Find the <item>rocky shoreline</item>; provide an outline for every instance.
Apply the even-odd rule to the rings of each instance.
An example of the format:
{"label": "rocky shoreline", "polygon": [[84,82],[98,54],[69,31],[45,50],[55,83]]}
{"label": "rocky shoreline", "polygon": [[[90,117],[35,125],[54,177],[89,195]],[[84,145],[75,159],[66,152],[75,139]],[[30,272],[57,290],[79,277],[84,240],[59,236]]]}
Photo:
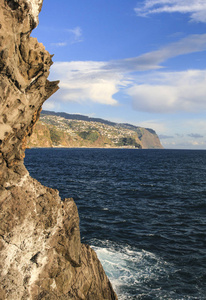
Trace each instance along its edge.
{"label": "rocky shoreline", "polygon": [[58,82],[49,82],[47,79],[52,61],[52,57],[36,39],[30,36],[31,32],[38,24],[38,14],[41,9],[43,0],[0,0],[1,7],[0,14],[1,41],[0,46],[1,59],[0,64],[0,154],[0,279],[0,299],[50,299],[92,299],[96,300],[107,299],[118,299],[94,251],[87,245],[81,244],[80,237],[78,210],[72,198],[61,199],[57,190],[45,187],[30,176],[23,163],[27,137],[31,135],[34,126],[39,118],[42,105],[58,88]]}

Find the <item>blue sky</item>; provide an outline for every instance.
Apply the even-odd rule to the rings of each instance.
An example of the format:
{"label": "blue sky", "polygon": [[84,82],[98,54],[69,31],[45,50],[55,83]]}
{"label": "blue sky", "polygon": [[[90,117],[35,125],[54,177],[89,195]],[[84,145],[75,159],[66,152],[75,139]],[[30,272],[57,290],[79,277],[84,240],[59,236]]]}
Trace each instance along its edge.
{"label": "blue sky", "polygon": [[44,103],[44,109],[82,114],[118,122],[125,122],[154,129],[160,138],[164,148],[192,149],[206,149],[206,25],[206,0],[63,0],[44,0],[43,7],[39,17],[39,25],[31,34],[43,43],[48,51],[54,55],[53,59],[54,63],[50,73],[50,80],[60,80],[60,90]]}

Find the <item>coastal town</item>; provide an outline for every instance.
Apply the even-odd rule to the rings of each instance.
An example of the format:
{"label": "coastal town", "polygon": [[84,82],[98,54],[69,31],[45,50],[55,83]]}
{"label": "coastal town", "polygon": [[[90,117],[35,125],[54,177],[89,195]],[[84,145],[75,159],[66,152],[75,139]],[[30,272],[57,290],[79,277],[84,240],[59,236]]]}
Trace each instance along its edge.
{"label": "coastal town", "polygon": [[92,148],[90,147],[111,148],[134,148],[138,149],[147,148],[162,148],[156,133],[151,130],[127,124],[112,123],[108,121],[95,119],[89,120],[89,117],[86,121],[84,115],[80,121],[81,115],[77,120],[71,115],[62,116],[61,113],[58,115],[47,112],[46,114],[42,113],[40,119],[36,125],[33,133],[28,142],[28,147],[85,147]]}
{"label": "coastal town", "polygon": [[[54,126],[60,131],[64,132],[73,137],[77,139],[79,135],[84,139],[84,133],[88,133],[91,135],[90,139],[94,142],[99,138],[97,137],[102,136],[110,140],[114,144],[119,145],[122,138],[130,138],[137,142],[138,137],[136,132],[121,127],[117,125],[115,127],[100,123],[96,122],[89,122],[81,120],[68,120],[62,117],[56,116],[50,116],[44,115],[40,117],[40,121],[46,124]],[[85,134],[85,139],[87,135]]]}

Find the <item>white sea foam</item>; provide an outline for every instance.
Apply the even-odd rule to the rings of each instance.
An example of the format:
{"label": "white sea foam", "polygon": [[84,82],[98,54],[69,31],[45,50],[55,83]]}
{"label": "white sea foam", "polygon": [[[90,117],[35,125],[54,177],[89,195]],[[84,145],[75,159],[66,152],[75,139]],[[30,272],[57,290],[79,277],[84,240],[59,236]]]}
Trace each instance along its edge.
{"label": "white sea foam", "polygon": [[[142,250],[137,250],[133,249],[129,246],[121,247],[121,245],[118,249],[116,245],[107,241],[101,247],[93,246],[93,248],[96,252],[103,266],[105,271],[111,282],[120,300],[129,299],[137,299],[136,297],[140,296],[139,291],[145,292],[142,286],[150,281],[159,279],[157,277],[167,276],[167,272],[168,264],[160,258],[154,254],[150,252]],[[137,294],[131,298],[129,290],[137,291]],[[128,290],[128,293],[125,291]]]}
{"label": "white sea foam", "polygon": [[108,208],[103,208],[102,210],[106,211],[110,210]]}

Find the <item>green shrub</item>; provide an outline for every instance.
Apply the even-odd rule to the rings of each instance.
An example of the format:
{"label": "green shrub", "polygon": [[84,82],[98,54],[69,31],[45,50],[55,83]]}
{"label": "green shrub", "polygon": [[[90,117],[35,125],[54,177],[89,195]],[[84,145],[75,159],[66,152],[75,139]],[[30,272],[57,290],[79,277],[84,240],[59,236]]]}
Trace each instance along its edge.
{"label": "green shrub", "polygon": [[98,138],[99,137],[99,133],[96,131],[81,131],[83,132],[79,132],[78,134],[82,139],[92,141],[90,142],[95,142]]}
{"label": "green shrub", "polygon": [[56,129],[55,127],[51,127],[49,128],[50,132],[50,136],[53,144],[58,145],[59,145],[61,140],[62,134],[60,131],[56,130]]}
{"label": "green shrub", "polygon": [[133,147],[139,148],[140,146],[136,141],[134,138],[128,137],[122,137],[118,140],[120,141],[116,144],[119,146],[135,146]]}

